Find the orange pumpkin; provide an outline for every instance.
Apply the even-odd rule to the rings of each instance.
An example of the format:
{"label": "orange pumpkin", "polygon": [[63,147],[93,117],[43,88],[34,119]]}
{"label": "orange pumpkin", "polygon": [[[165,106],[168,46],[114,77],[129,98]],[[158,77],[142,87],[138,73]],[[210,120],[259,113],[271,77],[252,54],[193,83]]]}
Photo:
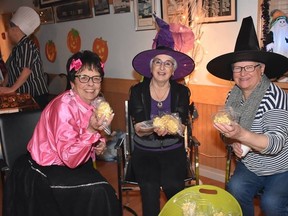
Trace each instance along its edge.
{"label": "orange pumpkin", "polygon": [[57,52],[55,43],[52,40],[48,40],[50,41],[46,42],[45,46],[45,50],[46,58],[49,60],[47,61],[53,62],[55,61]]}
{"label": "orange pumpkin", "polygon": [[78,31],[72,28],[68,33],[67,38],[67,45],[69,50],[73,53],[79,52],[81,47],[81,40],[80,35]]}
{"label": "orange pumpkin", "polygon": [[97,54],[101,59],[103,63],[105,63],[108,57],[108,48],[107,41],[103,40],[100,36],[100,38],[96,38],[93,43],[93,49],[92,47],[93,52]]}

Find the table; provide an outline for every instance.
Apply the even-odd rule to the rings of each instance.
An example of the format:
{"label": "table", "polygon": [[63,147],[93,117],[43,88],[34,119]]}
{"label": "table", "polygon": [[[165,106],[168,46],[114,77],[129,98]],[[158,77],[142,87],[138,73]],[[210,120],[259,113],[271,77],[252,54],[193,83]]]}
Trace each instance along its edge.
{"label": "table", "polygon": [[[26,111],[34,110],[36,109],[40,109],[39,105],[38,105],[30,94],[24,93],[15,93],[11,94],[0,94],[0,114],[11,113]],[[3,157],[2,153],[2,149],[0,147],[0,159],[4,158]]]}
{"label": "table", "polygon": [[4,94],[0,95],[0,114],[5,113],[10,113],[22,111],[27,111],[36,109],[40,109],[39,105],[38,105],[30,94],[24,93],[15,93],[11,94]]}

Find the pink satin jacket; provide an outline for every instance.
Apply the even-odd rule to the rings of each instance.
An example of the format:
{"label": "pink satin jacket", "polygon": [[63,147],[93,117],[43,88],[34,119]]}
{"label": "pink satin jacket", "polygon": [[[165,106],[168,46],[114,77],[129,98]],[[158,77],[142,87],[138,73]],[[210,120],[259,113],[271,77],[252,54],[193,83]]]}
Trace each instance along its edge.
{"label": "pink satin jacket", "polygon": [[92,133],[87,130],[91,114],[92,115],[94,108],[81,100],[80,97],[71,90],[69,90],[60,95],[50,102],[43,111],[35,129],[32,137],[28,144],[27,148],[33,158],[38,164],[43,166],[56,165],[65,165],[71,168],[74,168],[81,164],[85,163],[90,157],[95,157],[95,154],[93,146],[99,141],[105,142],[105,139],[98,133]]}

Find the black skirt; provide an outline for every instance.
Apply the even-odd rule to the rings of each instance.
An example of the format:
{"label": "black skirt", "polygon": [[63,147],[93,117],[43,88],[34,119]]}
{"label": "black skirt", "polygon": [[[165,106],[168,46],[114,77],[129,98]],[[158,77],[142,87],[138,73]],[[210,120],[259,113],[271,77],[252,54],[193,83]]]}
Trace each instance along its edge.
{"label": "black skirt", "polygon": [[94,215],[101,216],[116,216],[121,215],[120,204],[114,189],[100,173],[94,169],[91,160],[84,164],[74,169],[63,166],[40,166],[34,162],[28,154],[17,159],[12,170],[5,182],[3,202],[3,216],[61,216],[90,216]]}

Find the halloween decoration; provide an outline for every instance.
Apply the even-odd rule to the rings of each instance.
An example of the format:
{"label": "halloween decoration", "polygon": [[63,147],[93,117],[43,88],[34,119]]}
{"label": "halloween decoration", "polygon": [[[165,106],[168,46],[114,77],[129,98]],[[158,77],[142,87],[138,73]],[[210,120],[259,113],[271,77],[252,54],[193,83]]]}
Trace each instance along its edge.
{"label": "halloween decoration", "polygon": [[278,53],[288,57],[288,18],[282,11],[275,9],[277,10],[272,11],[271,14],[272,19],[271,26],[268,38],[270,38],[270,43],[267,44],[266,49],[268,51]]}
{"label": "halloween decoration", "polygon": [[103,40],[100,36],[100,38],[96,38],[93,43],[93,47],[92,48],[93,52],[97,54],[101,59],[103,63],[105,63],[108,57],[108,48],[107,41]]}
{"label": "halloween decoration", "polygon": [[57,52],[55,43],[51,40],[49,40],[45,45],[45,52],[47,60],[51,62],[54,62],[56,58]]}
{"label": "halloween decoration", "polygon": [[75,53],[79,51],[80,51],[81,45],[81,40],[80,35],[78,31],[72,28],[69,32],[67,36],[67,42],[68,50],[69,48],[70,52]]}

